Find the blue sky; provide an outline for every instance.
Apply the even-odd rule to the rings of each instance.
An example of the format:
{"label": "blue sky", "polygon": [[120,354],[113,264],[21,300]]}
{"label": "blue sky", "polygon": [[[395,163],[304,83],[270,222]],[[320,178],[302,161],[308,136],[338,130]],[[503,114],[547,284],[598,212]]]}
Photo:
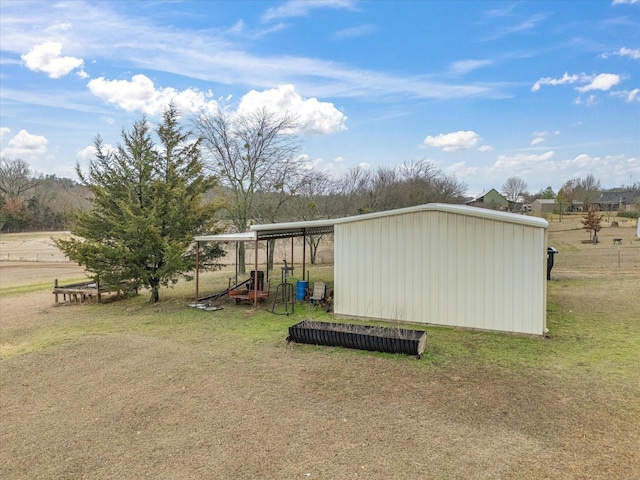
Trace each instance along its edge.
{"label": "blue sky", "polygon": [[511,175],[524,178],[532,192],[551,186],[555,191],[568,179],[593,174],[606,187],[617,187],[640,181],[640,0],[562,1],[367,1],[345,0],[268,1],[56,1],[0,0],[0,120],[2,157],[26,159],[37,172],[75,178],[74,164],[86,165],[94,137],[99,133],[107,144],[117,145],[121,132],[146,113],[153,123],[170,100],[188,117],[201,109],[240,111],[264,105],[275,111],[290,111],[299,115],[304,158],[315,168],[338,175],[359,164],[372,169],[425,159],[469,186],[468,195],[502,186]]}

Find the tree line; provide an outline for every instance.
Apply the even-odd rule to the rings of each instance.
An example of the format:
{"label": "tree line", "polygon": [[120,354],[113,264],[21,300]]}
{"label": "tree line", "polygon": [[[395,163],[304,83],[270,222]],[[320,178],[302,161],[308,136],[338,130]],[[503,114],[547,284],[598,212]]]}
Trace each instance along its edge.
{"label": "tree line", "polygon": [[[243,113],[230,113],[221,109],[213,113],[201,111],[194,119],[183,119],[174,105],[169,105],[155,131],[144,116],[128,131],[122,130],[121,141],[115,149],[107,147],[99,135],[94,139],[95,155],[85,170],[77,163],[78,182],[53,176],[32,176],[27,162],[2,158],[0,165],[0,231],[32,229],[70,229],[75,237],[57,242],[58,247],[71,259],[81,264],[102,284],[149,288],[153,302],[159,300],[159,289],[194,270],[196,259],[192,245],[194,235],[228,231],[245,232],[251,224],[333,218],[387,210],[434,202],[464,203],[467,186],[453,177],[447,176],[426,159],[406,162],[396,167],[352,168],[338,178],[312,168],[301,152],[301,141],[295,133],[299,119],[293,114],[278,115],[265,108]],[[218,245],[208,245],[198,256],[201,265],[212,264],[223,252]],[[313,263],[321,237],[306,238]],[[509,195],[515,199],[522,196],[527,184],[517,181]],[[241,249],[239,270],[244,273],[244,255]]]}
{"label": "tree line", "polygon": [[69,230],[72,226],[75,212],[89,208],[86,188],[71,179],[58,177],[54,175],[34,175],[27,162],[20,159],[12,159],[0,158],[0,232]]}

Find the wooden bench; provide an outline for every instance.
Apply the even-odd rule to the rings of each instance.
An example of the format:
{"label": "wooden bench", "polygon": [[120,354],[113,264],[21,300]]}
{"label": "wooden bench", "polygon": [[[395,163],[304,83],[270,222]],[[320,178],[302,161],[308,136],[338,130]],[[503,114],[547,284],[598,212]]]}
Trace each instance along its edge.
{"label": "wooden bench", "polygon": [[613,240],[613,244],[620,244],[621,246],[622,242],[622,238],[614,238]]}

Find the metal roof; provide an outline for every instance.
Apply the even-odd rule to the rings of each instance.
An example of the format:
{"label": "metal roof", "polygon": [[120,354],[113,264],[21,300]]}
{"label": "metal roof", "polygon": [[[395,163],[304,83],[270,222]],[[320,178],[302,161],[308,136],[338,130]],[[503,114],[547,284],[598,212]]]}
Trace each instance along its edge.
{"label": "metal roof", "polygon": [[544,219],[517,214],[464,205],[459,205],[432,203],[428,204],[393,210],[342,218],[333,220],[334,224],[341,224],[381,217],[395,215],[425,211],[439,211],[456,214],[483,218],[544,228],[548,228],[548,222]]}
{"label": "metal roof", "polygon": [[257,234],[259,239],[265,239],[286,238],[307,235],[311,235],[332,234],[334,230],[334,226],[338,219],[323,219],[319,220],[292,222],[272,224],[253,225],[249,228]]}
{"label": "metal roof", "polygon": [[332,234],[336,225],[395,215],[425,211],[438,211],[489,219],[544,228],[548,228],[548,222],[544,219],[517,214],[463,205],[441,204],[434,203],[410,207],[341,218],[267,224],[252,225],[249,232],[199,236],[195,237],[195,241],[251,241],[294,237],[310,235]]}
{"label": "metal roof", "polygon": [[254,232],[243,232],[241,233],[230,233],[214,235],[206,235],[198,236],[194,237],[194,240],[199,242],[202,241],[217,241],[221,242],[234,241],[255,241],[256,237]]}

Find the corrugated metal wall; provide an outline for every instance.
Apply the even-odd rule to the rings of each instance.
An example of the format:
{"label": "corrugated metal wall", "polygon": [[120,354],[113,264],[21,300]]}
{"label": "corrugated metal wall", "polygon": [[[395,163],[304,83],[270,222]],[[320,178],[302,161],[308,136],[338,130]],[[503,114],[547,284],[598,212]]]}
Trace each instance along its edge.
{"label": "corrugated metal wall", "polygon": [[543,334],[546,321],[546,256],[545,231],[542,227],[448,212],[432,210],[397,214],[342,223],[335,226],[335,296],[334,311],[339,316],[394,320],[530,334]]}

